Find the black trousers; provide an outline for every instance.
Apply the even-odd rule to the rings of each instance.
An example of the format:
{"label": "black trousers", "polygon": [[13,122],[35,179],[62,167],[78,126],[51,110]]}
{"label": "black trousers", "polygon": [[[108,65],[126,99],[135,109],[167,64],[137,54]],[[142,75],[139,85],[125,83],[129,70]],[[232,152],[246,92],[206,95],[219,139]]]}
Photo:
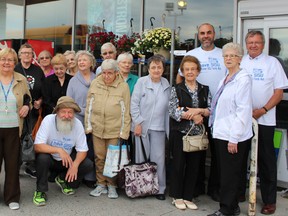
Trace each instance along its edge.
{"label": "black trousers", "polygon": [[199,171],[199,168],[202,151],[194,152],[183,152],[183,143],[182,138],[185,134],[178,131],[170,131],[170,148],[172,156],[171,164],[170,183],[170,191],[169,195],[176,199],[182,199],[192,201],[193,196]]}
{"label": "black trousers", "polygon": [[20,192],[19,169],[20,147],[19,128],[17,127],[15,128],[0,128],[0,171],[1,171],[3,159],[4,159],[5,178],[4,185],[4,200],[7,205],[12,202],[19,202],[20,196]]}
{"label": "black trousers", "polygon": [[214,139],[212,137],[211,132],[211,128],[208,128],[208,132],[209,144],[211,155],[211,159],[210,172],[208,182],[207,192],[208,196],[209,194],[211,195],[214,193],[219,193],[220,183],[219,175],[218,170],[218,166],[216,150]]}
{"label": "black trousers", "polygon": [[[60,179],[64,180],[68,169],[64,166],[62,165],[62,161],[58,161],[54,160],[51,154],[41,153],[36,155],[36,164],[37,186],[37,191],[43,192],[47,192],[48,190],[48,175],[49,171],[54,171],[59,174]],[[72,182],[68,183],[70,187],[74,188],[78,188],[85,174],[93,170],[93,163],[90,159],[86,158],[81,162],[81,163],[78,168],[78,173],[77,180],[76,180]],[[73,152],[71,155],[73,161],[76,157],[76,153]]]}
{"label": "black trousers", "polygon": [[258,164],[260,183],[260,188],[261,192],[262,200],[264,204],[276,204],[277,184],[277,163],[273,140],[275,127],[274,126],[270,126],[258,125],[259,129],[258,139]]}
{"label": "black trousers", "polygon": [[234,211],[238,206],[239,200],[238,202],[239,194],[239,187],[243,170],[243,165],[248,160],[245,157],[245,153],[251,142],[251,139],[238,143],[238,153],[232,154],[228,152],[228,141],[216,139],[214,139],[215,143],[217,157],[219,174],[220,180],[220,210],[223,214],[232,215]]}

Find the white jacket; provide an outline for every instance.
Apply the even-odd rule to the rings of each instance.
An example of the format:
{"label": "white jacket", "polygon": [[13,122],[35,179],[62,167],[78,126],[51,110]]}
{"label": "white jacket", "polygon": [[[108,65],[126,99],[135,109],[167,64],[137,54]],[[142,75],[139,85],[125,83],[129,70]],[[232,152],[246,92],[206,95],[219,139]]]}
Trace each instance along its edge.
{"label": "white jacket", "polygon": [[[215,111],[215,118],[213,126],[213,138],[224,140],[237,144],[239,142],[244,141],[252,137],[253,133],[252,132],[252,84],[251,77],[245,69],[241,69],[238,73],[235,78],[235,79],[228,83],[226,85],[218,101]],[[219,82],[219,89],[225,78]]]}

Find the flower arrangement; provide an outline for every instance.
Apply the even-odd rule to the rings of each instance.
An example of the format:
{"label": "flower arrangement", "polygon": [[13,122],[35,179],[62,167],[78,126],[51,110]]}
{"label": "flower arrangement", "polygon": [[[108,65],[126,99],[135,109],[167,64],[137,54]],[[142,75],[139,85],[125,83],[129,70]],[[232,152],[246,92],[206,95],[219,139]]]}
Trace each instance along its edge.
{"label": "flower arrangement", "polygon": [[140,38],[140,35],[138,33],[134,33],[130,36],[125,35],[127,34],[122,35],[120,38],[119,37],[116,44],[117,50],[118,53],[127,52],[132,51],[130,50],[134,47],[134,43]]}
{"label": "flower arrangement", "polygon": [[93,33],[89,35],[88,42],[89,42],[90,50],[93,51],[97,49],[101,50],[100,49],[103,44],[107,42],[110,42],[115,45],[116,43],[117,36],[112,32],[96,32],[98,33]]}
{"label": "flower arrangement", "polygon": [[143,54],[147,52],[153,53],[153,52],[157,51],[161,48],[163,48],[169,50],[171,46],[171,31],[169,28],[159,27],[161,28],[157,28],[144,31],[141,38],[139,38],[135,41],[134,46],[132,49],[132,53],[134,54],[138,53],[139,54]]}

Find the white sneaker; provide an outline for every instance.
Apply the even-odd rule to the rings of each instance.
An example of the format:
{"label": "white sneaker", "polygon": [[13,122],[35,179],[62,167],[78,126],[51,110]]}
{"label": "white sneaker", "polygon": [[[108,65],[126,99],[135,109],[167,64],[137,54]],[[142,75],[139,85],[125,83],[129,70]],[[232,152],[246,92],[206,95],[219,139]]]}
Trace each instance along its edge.
{"label": "white sneaker", "polygon": [[98,185],[97,186],[94,190],[93,189],[90,193],[91,196],[98,197],[102,194],[107,194],[107,190],[106,186]]}
{"label": "white sneaker", "polygon": [[108,198],[113,199],[117,199],[118,197],[117,190],[116,192],[116,187],[114,186],[108,186]]}
{"label": "white sneaker", "polygon": [[19,203],[15,202],[11,202],[10,204],[9,202],[9,208],[12,210],[18,210],[20,208]]}

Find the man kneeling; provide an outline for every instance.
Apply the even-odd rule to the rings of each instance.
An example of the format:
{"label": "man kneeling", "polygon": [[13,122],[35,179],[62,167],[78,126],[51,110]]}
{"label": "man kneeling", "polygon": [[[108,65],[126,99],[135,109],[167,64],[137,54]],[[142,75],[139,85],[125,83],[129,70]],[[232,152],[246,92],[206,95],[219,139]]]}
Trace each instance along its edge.
{"label": "man kneeling", "polygon": [[82,124],[78,119],[74,117],[75,112],[81,112],[80,108],[71,97],[63,96],[58,101],[53,114],[47,115],[43,120],[36,136],[34,147],[36,154],[37,187],[37,189],[34,193],[33,201],[35,205],[42,206],[46,204],[46,193],[48,190],[48,175],[49,171],[57,172],[59,175],[55,178],[55,182],[59,185],[62,191],[66,195],[71,195],[75,193],[74,189],[78,188],[85,174],[89,172],[93,169],[93,162],[86,157],[88,149],[86,138]]}

